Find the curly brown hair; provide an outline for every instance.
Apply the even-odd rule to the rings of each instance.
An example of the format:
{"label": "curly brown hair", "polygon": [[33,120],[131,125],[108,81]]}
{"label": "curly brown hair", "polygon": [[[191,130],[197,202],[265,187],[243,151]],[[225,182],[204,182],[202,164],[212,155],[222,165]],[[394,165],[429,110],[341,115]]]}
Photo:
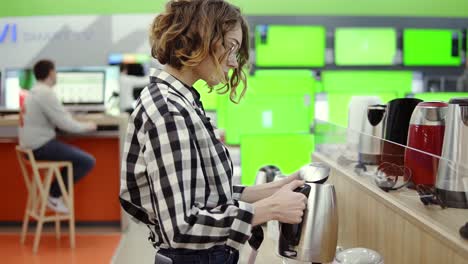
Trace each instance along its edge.
{"label": "curly brown hair", "polygon": [[[224,74],[220,64],[228,55],[227,51],[220,59],[215,56],[216,49],[220,44],[224,45],[224,37],[226,33],[232,30],[239,24],[242,30],[242,44],[237,55],[238,67],[233,70],[229,80],[225,80],[224,85],[216,89],[218,93],[224,94],[230,91],[230,100],[237,104],[245,93],[247,85],[246,75],[244,71],[249,60],[249,38],[248,25],[241,13],[239,8],[222,0],[171,0],[166,5],[165,11],[155,18],[150,29],[150,43],[152,56],[163,64],[167,64],[179,70],[184,66],[192,67],[197,65],[209,55],[217,69],[216,73],[224,79]],[[239,96],[237,96],[237,88],[242,81],[243,88]],[[214,87],[210,87],[211,92]]]}

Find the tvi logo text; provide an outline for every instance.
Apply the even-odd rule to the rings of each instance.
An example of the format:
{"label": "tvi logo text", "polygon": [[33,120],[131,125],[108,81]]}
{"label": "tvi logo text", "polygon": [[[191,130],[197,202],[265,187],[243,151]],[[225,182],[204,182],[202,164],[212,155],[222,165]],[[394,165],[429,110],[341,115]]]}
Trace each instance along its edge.
{"label": "tvi logo text", "polygon": [[8,36],[10,36],[9,38],[11,42],[16,43],[17,41],[17,25],[15,24],[7,24],[5,25],[4,25],[2,30],[0,32],[0,43],[5,43],[8,38]]}

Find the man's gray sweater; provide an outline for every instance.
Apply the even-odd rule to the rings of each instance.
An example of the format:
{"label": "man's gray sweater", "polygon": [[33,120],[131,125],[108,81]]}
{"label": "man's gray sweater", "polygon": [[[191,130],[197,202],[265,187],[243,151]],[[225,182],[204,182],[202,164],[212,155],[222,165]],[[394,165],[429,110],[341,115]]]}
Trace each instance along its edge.
{"label": "man's gray sweater", "polygon": [[44,83],[38,82],[31,90],[26,97],[22,111],[22,121],[20,121],[19,136],[20,145],[25,148],[29,148],[34,150],[42,146],[56,137],[56,128],[68,132],[75,133],[86,132],[86,125],[82,123],[75,121],[70,114],[64,107],[57,97],[53,89]]}

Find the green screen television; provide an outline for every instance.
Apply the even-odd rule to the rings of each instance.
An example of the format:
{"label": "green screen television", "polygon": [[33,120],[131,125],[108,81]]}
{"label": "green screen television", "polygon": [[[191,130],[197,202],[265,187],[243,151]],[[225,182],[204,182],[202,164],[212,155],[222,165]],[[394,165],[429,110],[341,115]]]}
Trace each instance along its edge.
{"label": "green screen television", "polygon": [[301,167],[311,162],[311,156],[314,150],[314,135],[310,134],[277,134],[273,135],[245,135],[241,137],[241,183],[248,186],[253,185],[255,181],[256,174],[261,167],[267,165],[274,165],[280,168],[283,174],[288,175],[296,171]]}
{"label": "green screen television", "polygon": [[461,32],[456,30],[444,29],[405,29],[403,32],[403,62],[405,66],[461,66]]}
{"label": "green screen television", "polygon": [[395,29],[391,28],[337,28],[335,31],[335,64],[340,66],[355,65],[393,65],[394,63],[397,52],[397,33]]}
{"label": "green screen television", "polygon": [[218,127],[224,129],[227,144],[236,145],[240,144],[240,136],[250,134],[304,133],[309,133],[312,121],[313,123],[315,98],[314,91],[315,80],[312,75],[312,71],[301,70],[297,71],[293,70],[264,70],[262,71],[256,71],[254,76],[249,76],[248,81],[248,88],[245,96],[238,105],[231,102],[227,96],[220,97],[218,103]]}
{"label": "green screen television", "polygon": [[255,30],[255,39],[256,65],[262,67],[323,67],[325,64],[326,32],[325,27],[319,26],[303,26],[281,25],[258,25]]}

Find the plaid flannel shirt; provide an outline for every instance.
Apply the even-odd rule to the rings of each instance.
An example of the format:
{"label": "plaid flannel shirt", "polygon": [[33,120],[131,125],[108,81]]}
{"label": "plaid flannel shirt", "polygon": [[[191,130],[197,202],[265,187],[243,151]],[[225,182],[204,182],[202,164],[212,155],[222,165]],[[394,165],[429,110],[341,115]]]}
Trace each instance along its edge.
{"label": "plaid flannel shirt", "polygon": [[216,137],[210,120],[206,117],[197,92],[194,88],[187,86],[166,72],[159,70],[150,77],[151,83],[142,91],[135,110],[130,117],[126,138],[121,173],[120,201],[123,208],[135,221],[145,223],[154,229],[156,236],[156,247],[165,248],[207,249],[215,245],[226,245],[238,250],[251,235],[251,223],[253,216],[253,205],[238,200],[245,187],[232,185],[233,165],[227,149]]}

